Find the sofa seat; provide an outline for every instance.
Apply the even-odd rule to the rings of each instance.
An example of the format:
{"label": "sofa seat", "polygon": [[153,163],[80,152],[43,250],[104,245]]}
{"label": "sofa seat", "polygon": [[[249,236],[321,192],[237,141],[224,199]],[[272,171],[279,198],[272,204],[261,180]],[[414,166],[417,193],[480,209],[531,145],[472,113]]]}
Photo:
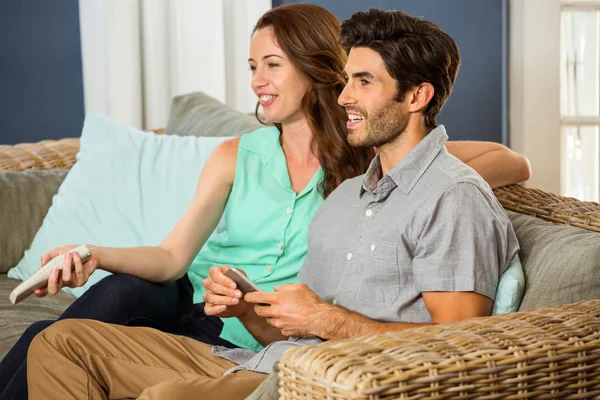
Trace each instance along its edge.
{"label": "sofa seat", "polygon": [[28,326],[37,321],[50,319],[54,320],[74,301],[74,297],[62,292],[54,296],[48,296],[42,299],[38,298],[33,295],[19,303],[19,307],[15,307],[9,300],[9,295],[19,282],[19,281],[8,278],[6,274],[0,274],[0,333],[0,360],[7,353]]}

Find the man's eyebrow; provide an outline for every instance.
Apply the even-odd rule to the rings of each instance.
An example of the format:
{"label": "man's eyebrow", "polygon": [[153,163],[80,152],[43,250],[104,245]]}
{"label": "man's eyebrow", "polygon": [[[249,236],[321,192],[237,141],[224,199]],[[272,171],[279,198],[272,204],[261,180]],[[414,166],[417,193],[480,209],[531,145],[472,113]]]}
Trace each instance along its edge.
{"label": "man's eyebrow", "polygon": [[[264,60],[271,57],[276,57],[282,59],[284,58],[280,56],[275,54],[270,54],[268,55],[264,55],[262,59]],[[250,58],[249,57],[248,62],[254,61],[254,59]]]}
{"label": "man's eyebrow", "polygon": [[352,74],[352,77],[355,78],[362,78],[375,79],[375,78],[371,73],[364,71],[362,72],[357,72]]}
{"label": "man's eyebrow", "polygon": [[[352,74],[352,77],[355,78],[366,78],[370,79],[375,80],[375,76],[370,73],[365,71],[363,72],[357,72]],[[342,71],[342,76],[346,79],[348,79],[348,76],[346,70]]]}

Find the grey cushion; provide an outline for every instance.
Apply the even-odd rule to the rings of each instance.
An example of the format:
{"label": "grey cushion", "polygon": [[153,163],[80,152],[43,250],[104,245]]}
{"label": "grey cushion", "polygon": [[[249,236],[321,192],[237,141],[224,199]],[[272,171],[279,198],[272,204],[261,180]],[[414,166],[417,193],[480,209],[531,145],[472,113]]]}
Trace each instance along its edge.
{"label": "grey cushion", "polygon": [[12,171],[0,173],[0,273],[5,273],[11,268],[15,266],[23,256],[25,250],[29,247],[45,216],[51,204],[53,197],[57,192],[68,171],[64,170],[31,170],[27,171]]}
{"label": "grey cushion", "polygon": [[278,371],[277,365],[275,365],[274,370],[259,386],[251,395],[246,398],[246,400],[276,400],[280,398],[278,392],[279,386]]}
{"label": "grey cushion", "polygon": [[169,121],[165,133],[183,136],[238,136],[244,133],[250,132],[263,127],[253,116],[239,112],[213,98],[201,92],[191,93],[174,97],[171,106],[171,112]]}
{"label": "grey cushion", "polygon": [[563,225],[557,225],[519,213],[508,212],[521,247],[519,254],[523,266],[526,279],[526,287],[520,310],[524,310],[554,305],[567,304],[588,299],[600,299],[600,234],[582,229]]}
{"label": "grey cushion", "polygon": [[60,314],[73,302],[75,298],[65,293],[60,293],[54,296],[50,296],[40,299],[32,295],[15,306],[11,304],[8,298],[10,293],[20,281],[8,279],[4,273],[0,278],[0,323],[0,359],[2,359],[28,326],[33,323],[40,320],[57,319]]}

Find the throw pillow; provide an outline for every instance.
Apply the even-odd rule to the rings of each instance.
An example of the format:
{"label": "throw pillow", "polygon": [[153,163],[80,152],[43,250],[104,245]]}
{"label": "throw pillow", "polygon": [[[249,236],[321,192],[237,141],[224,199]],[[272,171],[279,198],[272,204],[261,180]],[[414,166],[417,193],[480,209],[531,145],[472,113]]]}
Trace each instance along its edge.
{"label": "throw pillow", "polygon": [[519,310],[523,310],[572,303],[583,300],[600,299],[600,234],[579,228],[563,225],[556,225],[531,216],[513,212],[508,213],[518,238],[521,249],[519,253],[527,282],[527,289],[524,294]]}
{"label": "throw pillow", "polygon": [[195,136],[238,136],[244,133],[250,132],[265,126],[257,121],[255,117],[235,110],[213,98],[201,92],[195,92],[174,97],[172,101],[170,118],[166,130],[166,135]]}
{"label": "throw pillow", "polygon": [[518,310],[525,290],[525,278],[522,265],[518,254],[516,254],[508,267],[500,277],[491,314],[493,315],[519,311]]}
{"label": "throw pillow", "polygon": [[[182,215],[193,197],[202,167],[214,148],[229,137],[188,137],[157,135],[128,127],[94,113],[89,113],[85,120],[77,162],[69,172],[59,189],[46,216],[29,249],[17,266],[9,271],[9,278],[26,279],[39,268],[41,255],[52,248],[69,243],[80,243],[116,247],[126,247],[148,245],[158,245],[168,234]],[[97,270],[84,287],[64,290],[79,297],[87,288],[106,276],[109,272]]]}

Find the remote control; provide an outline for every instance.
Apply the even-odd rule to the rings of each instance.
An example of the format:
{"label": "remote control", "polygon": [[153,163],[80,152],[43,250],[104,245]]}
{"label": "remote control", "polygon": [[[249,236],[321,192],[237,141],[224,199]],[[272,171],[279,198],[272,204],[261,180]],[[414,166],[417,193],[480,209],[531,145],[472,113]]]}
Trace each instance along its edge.
{"label": "remote control", "polygon": [[[63,268],[64,254],[61,254],[48,262],[30,277],[17,286],[11,293],[9,298],[12,304],[16,304],[23,300],[34,292],[34,290],[46,286],[49,276],[53,269],[57,268],[59,270]],[[87,261],[91,255],[90,249],[85,245],[81,245],[69,251],[78,253],[83,262]]]}

